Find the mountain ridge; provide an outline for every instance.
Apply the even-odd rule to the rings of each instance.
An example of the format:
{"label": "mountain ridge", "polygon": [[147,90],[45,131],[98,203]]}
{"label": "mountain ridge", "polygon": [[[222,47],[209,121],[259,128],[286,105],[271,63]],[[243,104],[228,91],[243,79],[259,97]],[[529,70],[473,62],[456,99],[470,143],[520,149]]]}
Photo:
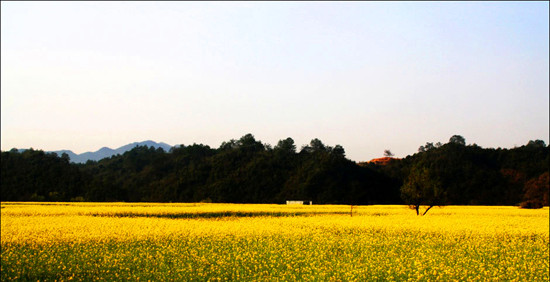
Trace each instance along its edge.
{"label": "mountain ridge", "polygon": [[91,151],[77,154],[70,150],[65,150],[49,151],[46,153],[55,153],[60,157],[64,152],[69,156],[70,162],[77,163],[85,163],[89,160],[96,161],[113,156],[119,154],[123,154],[128,151],[129,151],[137,146],[144,146],[157,148],[161,148],[166,151],[169,151],[172,147],[172,146],[163,142],[158,143],[154,141],[150,140],[139,142],[134,142],[120,147],[116,149],[114,149],[107,147],[103,147],[96,151],[92,152]]}

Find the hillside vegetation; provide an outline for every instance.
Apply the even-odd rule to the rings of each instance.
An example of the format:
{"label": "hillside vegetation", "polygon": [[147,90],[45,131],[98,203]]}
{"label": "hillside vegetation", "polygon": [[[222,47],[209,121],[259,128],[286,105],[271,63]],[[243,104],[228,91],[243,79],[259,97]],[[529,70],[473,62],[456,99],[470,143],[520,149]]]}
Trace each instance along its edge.
{"label": "hillside vegetation", "polygon": [[346,158],[344,149],[341,145],[327,146],[317,138],[298,150],[291,137],[280,141],[273,147],[256,140],[251,133],[238,139],[225,142],[217,149],[202,144],[174,147],[168,152],[158,148],[139,146],[127,152],[97,161],[89,161],[84,164],[72,164],[66,154],[60,158],[55,154],[32,149],[21,152],[15,149],[1,153],[1,201],[101,201],[150,202],[202,202],[251,203],[283,203],[287,200],[306,200],[318,204],[411,204],[411,199],[403,190],[419,170],[432,179],[439,190],[437,200],[428,203],[467,205],[520,205],[527,207],[538,207],[548,204],[548,176],[550,148],[542,141],[537,140],[513,149],[482,148],[474,144],[467,146],[463,137],[455,135],[445,144],[428,143],[415,154],[402,159],[392,159],[383,163],[356,163]]}

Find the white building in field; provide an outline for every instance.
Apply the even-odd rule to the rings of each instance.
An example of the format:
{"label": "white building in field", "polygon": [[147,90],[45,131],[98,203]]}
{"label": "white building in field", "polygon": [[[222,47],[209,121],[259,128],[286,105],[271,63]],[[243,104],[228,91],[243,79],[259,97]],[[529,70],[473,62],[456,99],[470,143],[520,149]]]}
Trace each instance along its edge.
{"label": "white building in field", "polygon": [[287,200],[286,203],[288,205],[305,205],[307,204],[312,205],[312,201],[303,201],[291,200]]}

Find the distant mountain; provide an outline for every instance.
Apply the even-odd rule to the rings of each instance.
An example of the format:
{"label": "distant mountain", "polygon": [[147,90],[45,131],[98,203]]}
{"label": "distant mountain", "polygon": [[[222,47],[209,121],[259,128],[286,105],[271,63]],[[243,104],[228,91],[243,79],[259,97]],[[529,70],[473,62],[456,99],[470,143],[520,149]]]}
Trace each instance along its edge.
{"label": "distant mountain", "polygon": [[157,148],[161,148],[167,152],[173,147],[163,142],[159,143],[150,140],[141,142],[136,142],[114,149],[104,147],[94,152],[87,152],[80,154],[76,154],[69,150],[51,151],[59,156],[65,153],[69,156],[71,162],[76,163],[85,163],[89,160],[98,161],[104,158],[110,157],[114,155],[121,154],[121,155],[137,146],[144,146]]}

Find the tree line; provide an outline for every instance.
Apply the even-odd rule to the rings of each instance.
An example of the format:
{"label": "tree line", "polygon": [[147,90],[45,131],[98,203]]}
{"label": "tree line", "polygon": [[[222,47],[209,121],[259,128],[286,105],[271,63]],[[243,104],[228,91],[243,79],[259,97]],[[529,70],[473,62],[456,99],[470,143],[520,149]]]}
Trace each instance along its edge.
{"label": "tree line", "polygon": [[68,156],[31,149],[21,152],[15,149],[1,153],[1,201],[99,201],[152,202],[215,202],[238,203],[283,203],[287,200],[305,200],[320,204],[409,204],[418,211],[418,207],[450,204],[467,205],[521,205],[525,207],[538,207],[548,204],[548,175],[550,148],[540,140],[531,141],[523,146],[511,149],[485,149],[475,145],[466,145],[463,137],[455,135],[445,144],[429,143],[419,148],[419,152],[403,159],[394,159],[382,165],[373,163],[356,163],[346,158],[344,148],[339,145],[331,147],[316,139],[298,149],[292,138],[281,139],[274,147],[256,140],[252,134],[247,134],[238,139],[223,142],[218,149],[201,144],[173,147],[168,153],[159,148],[139,146],[123,154],[83,164],[70,163]]}

